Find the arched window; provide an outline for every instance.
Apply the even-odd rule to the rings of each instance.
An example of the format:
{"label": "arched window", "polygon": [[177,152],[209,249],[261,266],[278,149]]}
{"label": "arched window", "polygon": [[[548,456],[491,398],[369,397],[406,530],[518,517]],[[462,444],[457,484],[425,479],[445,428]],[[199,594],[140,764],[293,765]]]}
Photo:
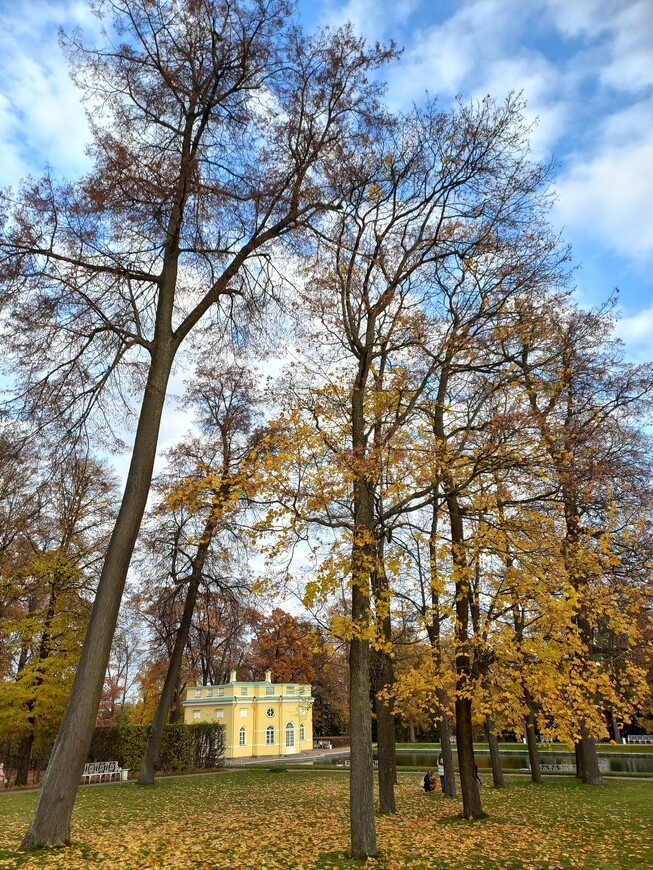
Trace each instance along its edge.
{"label": "arched window", "polygon": [[275,742],[275,731],[274,726],[271,725],[266,728],[266,745],[273,745]]}
{"label": "arched window", "polygon": [[303,723],[301,723],[299,729],[299,737],[301,743],[305,740],[305,727]]}
{"label": "arched window", "polygon": [[241,727],[239,733],[239,745],[242,746],[246,746],[246,729],[245,727]]}
{"label": "arched window", "polygon": [[291,722],[286,725],[286,748],[294,747],[295,743],[295,731],[294,726]]}

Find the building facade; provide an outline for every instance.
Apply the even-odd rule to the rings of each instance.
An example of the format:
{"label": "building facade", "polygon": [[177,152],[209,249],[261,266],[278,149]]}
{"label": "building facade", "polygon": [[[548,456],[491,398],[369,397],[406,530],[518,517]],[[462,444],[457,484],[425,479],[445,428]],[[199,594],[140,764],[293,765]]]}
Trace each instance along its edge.
{"label": "building facade", "polygon": [[201,722],[216,722],[225,726],[225,758],[231,758],[292,755],[313,748],[311,685],[272,682],[271,671],[265,671],[265,680],[256,682],[236,681],[236,670],[231,670],[229,684],[213,686],[198,685],[188,689],[183,704],[186,724]]}

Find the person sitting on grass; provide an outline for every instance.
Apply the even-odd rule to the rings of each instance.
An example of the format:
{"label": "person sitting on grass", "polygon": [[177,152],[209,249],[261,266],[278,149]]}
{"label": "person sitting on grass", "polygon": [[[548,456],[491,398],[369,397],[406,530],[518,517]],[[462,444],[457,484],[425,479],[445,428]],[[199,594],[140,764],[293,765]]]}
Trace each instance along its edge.
{"label": "person sitting on grass", "polygon": [[435,784],[434,786],[435,780],[431,771],[427,771],[423,779],[423,788],[426,793],[430,792],[434,790]]}

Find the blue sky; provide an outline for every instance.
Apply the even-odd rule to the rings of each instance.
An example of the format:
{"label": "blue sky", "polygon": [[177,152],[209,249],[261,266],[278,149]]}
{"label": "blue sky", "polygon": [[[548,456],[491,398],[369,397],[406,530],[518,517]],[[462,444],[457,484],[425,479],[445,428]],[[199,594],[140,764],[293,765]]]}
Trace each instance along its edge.
{"label": "blue sky", "polygon": [[[618,285],[623,315],[619,331],[633,360],[653,359],[653,0],[348,0],[302,0],[299,10],[306,27],[350,21],[368,40],[394,40],[405,49],[402,58],[387,71],[389,103],[398,110],[422,99],[427,90],[446,106],[458,93],[464,100],[489,94],[500,100],[511,90],[524,92],[530,118],[539,120],[533,135],[534,157],[546,160],[553,156],[559,163],[556,185],[558,200],[550,219],[573,247],[578,300],[587,305],[600,303]],[[92,31],[97,25],[83,0],[0,0],[0,186],[12,184],[29,172],[37,174],[48,161],[59,174],[74,178],[85,166],[86,126],[77,91],[70,81],[55,36],[59,24],[68,29],[79,24]]]}

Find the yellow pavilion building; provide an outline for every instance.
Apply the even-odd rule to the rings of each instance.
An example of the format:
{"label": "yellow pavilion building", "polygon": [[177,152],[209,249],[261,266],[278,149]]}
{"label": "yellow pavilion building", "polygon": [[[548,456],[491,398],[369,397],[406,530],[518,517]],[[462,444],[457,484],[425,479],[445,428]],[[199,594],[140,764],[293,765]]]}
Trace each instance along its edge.
{"label": "yellow pavilion building", "polygon": [[225,758],[231,758],[292,755],[313,748],[311,686],[306,684],[284,683],[273,683],[270,669],[266,671],[264,680],[251,682],[236,680],[236,670],[231,670],[229,683],[222,685],[198,685],[188,689],[183,703],[185,723],[215,722],[225,726]]}

